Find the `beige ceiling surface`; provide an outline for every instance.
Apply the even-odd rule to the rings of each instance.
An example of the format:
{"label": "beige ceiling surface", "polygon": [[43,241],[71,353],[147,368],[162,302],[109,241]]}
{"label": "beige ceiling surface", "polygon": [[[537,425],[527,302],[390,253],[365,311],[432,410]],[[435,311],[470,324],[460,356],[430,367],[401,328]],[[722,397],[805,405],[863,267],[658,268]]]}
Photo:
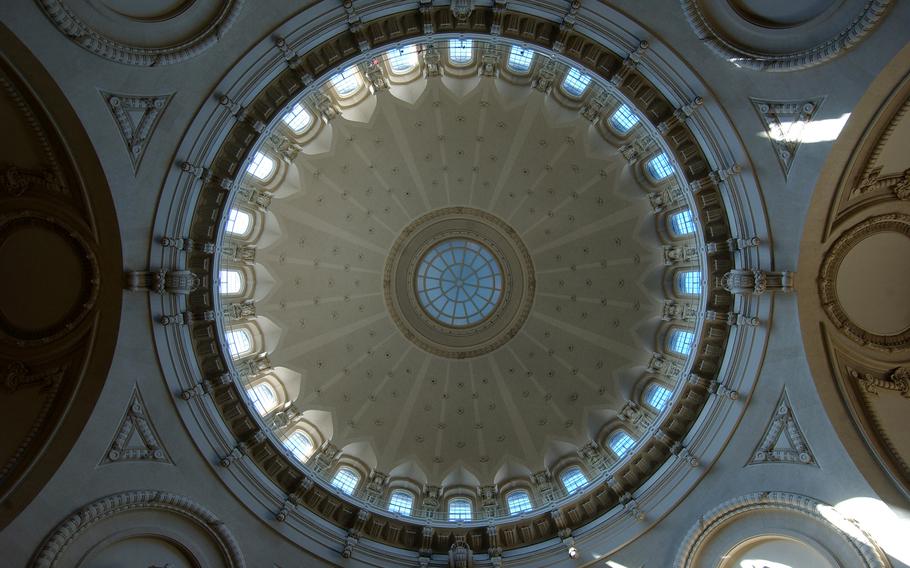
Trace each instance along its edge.
{"label": "beige ceiling surface", "polygon": [[[621,155],[578,112],[529,87],[478,77],[422,80],[369,98],[330,122],[294,161],[300,176],[290,175],[270,208],[279,238],[257,252],[257,259],[276,280],[268,295],[257,303],[257,312],[283,329],[271,361],[303,375],[297,408],[331,412],[334,444],[363,458],[372,466],[389,473],[423,471],[429,483],[490,483],[509,473],[537,471],[595,437],[623,404],[655,347],[653,334],[660,311],[661,252],[646,195]],[[508,222],[521,236],[533,258],[538,282],[530,318],[516,337],[491,354],[461,361],[429,355],[404,337],[389,316],[383,297],[382,273],[386,255],[402,228],[428,210],[464,204],[491,212]]]}

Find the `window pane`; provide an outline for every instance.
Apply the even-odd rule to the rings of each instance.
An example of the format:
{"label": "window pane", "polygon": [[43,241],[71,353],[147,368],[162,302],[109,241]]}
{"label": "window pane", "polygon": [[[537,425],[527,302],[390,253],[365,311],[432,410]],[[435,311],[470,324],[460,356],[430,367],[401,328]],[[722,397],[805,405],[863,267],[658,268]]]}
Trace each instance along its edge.
{"label": "window pane", "polygon": [[510,516],[511,515],[515,515],[525,511],[529,511],[533,508],[528,493],[525,491],[516,491],[509,494],[507,498],[507,503]]}
{"label": "window pane", "polygon": [[221,270],[219,273],[219,292],[222,294],[232,295],[241,293],[243,288],[243,278],[241,274],[238,270]]}
{"label": "window pane", "polygon": [[672,396],[672,391],[660,385],[651,383],[646,391],[646,403],[656,410],[661,411],[667,406]]}
{"label": "window pane", "polygon": [[525,72],[529,70],[534,57],[534,52],[529,49],[522,48],[518,46],[512,46],[510,52],[507,64],[507,67],[512,70],[518,72]]}
{"label": "window pane", "polygon": [[300,430],[296,430],[284,440],[284,444],[301,463],[305,463],[312,453],[313,447],[313,443],[309,436]]}
{"label": "window pane", "polygon": [[671,230],[676,236],[680,236],[695,233],[695,225],[690,210],[687,209],[670,215],[670,222]]}
{"label": "window pane", "polygon": [[498,305],[503,293],[503,276],[500,264],[488,248],[475,240],[456,238],[442,241],[425,253],[418,266],[415,286],[420,304],[427,314],[440,323],[448,326],[461,327],[478,323],[488,317]]}
{"label": "window pane", "polygon": [[245,235],[249,230],[251,223],[251,216],[245,212],[232,208],[229,212],[228,220],[226,226],[226,232],[237,235]]}
{"label": "window pane", "polygon": [[473,59],[472,44],[472,40],[468,39],[453,39],[449,41],[449,57],[452,62],[458,64],[464,64],[469,62]]}
{"label": "window pane", "polygon": [[701,291],[701,273],[698,271],[681,271],[677,277],[677,283],[679,291],[683,294],[694,295],[698,295]]}
{"label": "window pane", "polygon": [[451,521],[470,521],[472,518],[472,509],[470,500],[466,499],[453,499],[449,501],[448,512],[448,519]]}
{"label": "window pane", "polygon": [[237,358],[252,351],[252,339],[248,331],[244,329],[236,329],[234,330],[228,330],[225,337],[228,348],[232,358]]}
{"label": "window pane", "polygon": [[360,85],[359,74],[356,67],[352,66],[345,69],[339,73],[334,75],[330,78],[330,82],[338,95],[344,97],[352,94],[357,91]]}
{"label": "window pane", "polygon": [[687,355],[690,353],[694,339],[694,332],[676,329],[671,332],[669,343],[669,349],[672,351],[682,355]]}
{"label": "window pane", "polygon": [[625,133],[632,129],[639,121],[638,118],[627,105],[623,104],[614,112],[611,118],[611,124],[620,132]]}
{"label": "window pane", "polygon": [[293,131],[299,133],[305,130],[310,124],[312,120],[312,115],[304,108],[302,104],[298,103],[288,112],[284,115],[283,120]]}
{"label": "window pane", "polygon": [[669,158],[666,154],[662,152],[650,160],[647,165],[648,172],[654,179],[659,180],[666,178],[673,174],[673,169],[670,163]]}
{"label": "window pane", "polygon": [[348,468],[344,467],[338,470],[331,482],[331,485],[339,489],[350,496],[354,491],[359,480],[359,474]]}
{"label": "window pane", "polygon": [[578,467],[571,467],[562,472],[560,478],[565,488],[569,494],[573,494],[588,484],[588,480]]}
{"label": "window pane", "polygon": [[390,69],[395,73],[402,73],[412,70],[418,63],[418,58],[416,46],[412,44],[401,48],[393,49],[387,52]]}
{"label": "window pane", "polygon": [[414,498],[410,493],[403,491],[394,491],[391,496],[389,501],[388,510],[391,512],[398,513],[409,516],[411,513],[413,506]]}
{"label": "window pane", "polygon": [[252,161],[247,168],[247,172],[261,180],[267,179],[274,169],[274,161],[270,158],[261,152],[256,152]]}
{"label": "window pane", "polygon": [[277,395],[271,386],[265,382],[261,382],[254,387],[246,390],[247,393],[254,407],[260,416],[264,416],[275,407],[278,403]]}
{"label": "window pane", "polygon": [[622,431],[619,431],[612,435],[608,443],[611,450],[620,458],[626,455],[633,446],[634,446],[635,442],[628,434]]}
{"label": "window pane", "polygon": [[582,94],[587,88],[592,78],[575,68],[571,68],[563,81],[563,87],[570,95],[578,96]]}

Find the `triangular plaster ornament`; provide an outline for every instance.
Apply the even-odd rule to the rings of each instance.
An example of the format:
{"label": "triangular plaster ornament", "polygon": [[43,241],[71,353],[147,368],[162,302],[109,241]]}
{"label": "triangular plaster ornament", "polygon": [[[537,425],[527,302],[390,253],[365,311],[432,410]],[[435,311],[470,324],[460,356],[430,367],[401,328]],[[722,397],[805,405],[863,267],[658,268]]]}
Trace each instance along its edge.
{"label": "triangular plaster ornament", "polygon": [[159,437],[150,419],[145,405],[137,388],[134,388],[127,410],[121,421],[117,432],[100,464],[129,461],[151,461],[171,464],[172,462],[165,448],[161,445]]}
{"label": "triangular plaster ornament", "polygon": [[134,173],[137,172],[148,143],[172,95],[146,96],[138,96],[108,93],[102,91],[101,93],[114,118],[125,144],[130,158]]}
{"label": "triangular plaster ornament", "polygon": [[766,463],[790,463],[808,465],[817,465],[815,458],[799,426],[789,401],[785,388],[779,399],[772,416],[759,443],[753,452],[750,460],[747,465]]}
{"label": "triangular plaster ornament", "polygon": [[825,100],[825,96],[801,101],[779,101],[750,98],[753,105],[760,118],[765,129],[765,134],[771,143],[786,178],[790,170],[800,146],[809,133],[807,127]]}

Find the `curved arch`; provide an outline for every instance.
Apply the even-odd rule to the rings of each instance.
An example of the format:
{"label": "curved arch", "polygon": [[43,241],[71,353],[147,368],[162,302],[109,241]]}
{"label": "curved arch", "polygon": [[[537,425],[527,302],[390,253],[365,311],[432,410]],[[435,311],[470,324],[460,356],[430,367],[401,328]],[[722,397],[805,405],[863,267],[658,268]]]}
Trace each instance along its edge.
{"label": "curved arch", "polygon": [[229,568],[245,568],[245,562],[237,541],[224,523],[206,508],[188,498],[171,493],[155,491],[129,491],[108,496],[91,503],[64,520],[53,529],[38,548],[32,561],[33,568],[52,568],[70,545],[89,527],[98,522],[124,513],[144,510],[176,513],[196,524],[216,542],[221,552],[225,565]]}
{"label": "curved arch", "polygon": [[806,496],[791,493],[777,492],[748,494],[725,502],[704,514],[690,530],[679,549],[674,566],[681,568],[694,568],[699,550],[719,529],[743,516],[759,511],[769,511],[780,510],[803,515],[827,527],[850,545],[864,563],[864,568],[890,568],[890,563],[885,555],[861,528],[851,520],[844,517],[832,507]]}

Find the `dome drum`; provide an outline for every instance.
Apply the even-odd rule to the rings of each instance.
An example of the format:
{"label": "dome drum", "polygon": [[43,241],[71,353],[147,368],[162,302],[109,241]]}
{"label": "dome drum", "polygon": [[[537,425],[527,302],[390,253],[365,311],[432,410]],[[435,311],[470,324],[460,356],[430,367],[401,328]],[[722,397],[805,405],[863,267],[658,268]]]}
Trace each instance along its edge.
{"label": "dome drum", "polygon": [[[534,300],[534,268],[520,238],[501,221],[488,218],[459,221],[463,208],[427,234],[418,227],[403,232],[388,262],[408,268],[386,268],[386,303],[401,313],[407,309],[410,315],[395,323],[423,349],[432,352],[445,344],[432,338],[479,335],[444,357],[467,358],[496,349],[517,332]],[[732,296],[720,286],[720,273],[734,265],[733,251],[724,244],[734,237],[727,222],[720,182],[686,121],[676,117],[674,105],[636,69],[635,60],[625,59],[574,29],[557,33],[558,23],[527,14],[477,7],[465,24],[447,20],[446,7],[434,7],[422,14],[416,11],[395,13],[354,31],[345,31],[323,44],[344,47],[335,52],[353,58],[351,46],[365,42],[375,49],[407,38],[403,35],[392,38],[378,33],[385,26],[410,31],[415,39],[421,28],[412,24],[426,17],[437,33],[468,32],[482,38],[496,26],[504,38],[528,41],[519,29],[551,30],[552,34],[538,33],[533,39],[541,42],[538,54],[551,47],[549,37],[559,37],[565,49],[560,59],[575,60],[601,76],[597,81],[612,79],[616,89],[652,121],[647,134],[666,146],[693,190],[681,189],[675,179],[655,189],[662,205],[688,205],[706,244],[716,243],[709,258],[699,258],[705,289],[700,303],[708,312],[725,314],[734,310]],[[227,353],[222,353],[216,338],[222,335],[221,323],[194,317],[187,327],[206,389],[237,442],[231,453],[246,455],[294,502],[339,527],[350,525],[349,509],[336,506],[339,498],[352,502],[387,528],[367,531],[369,538],[394,546],[414,549],[423,548],[418,537],[425,521],[435,526],[430,549],[443,553],[449,535],[462,535],[476,552],[489,544],[485,518],[459,525],[393,516],[361,500],[338,496],[325,478],[292,460],[260,418],[246,405]],[[594,521],[618,505],[628,504],[631,496],[678,447],[708,401],[709,394],[725,391],[719,374],[731,328],[723,317],[696,325],[691,355],[682,367],[681,381],[668,408],[648,430],[648,436],[606,476],[602,474],[583,490],[549,505],[564,513],[566,527],[573,528]],[[190,237],[198,243],[212,243],[218,233],[219,220],[226,217],[231,188],[236,187],[245,161],[261,135],[256,125],[277,122],[282,110],[273,100],[295,101],[314,77],[325,77],[342,62],[336,58],[327,64],[324,47],[287,58],[288,66],[246,106],[243,120],[234,120],[228,133],[210,139],[222,141],[210,164],[188,168],[182,182],[202,188],[196,193]],[[488,248],[501,264],[506,276],[501,303],[476,329],[489,331],[485,335],[434,324],[415,297],[413,279],[421,258],[435,244],[454,237],[476,240]],[[502,549],[518,548],[556,536],[556,526],[543,511],[514,518],[497,518],[496,538]],[[188,268],[211,284],[218,264],[204,245],[186,252]],[[214,286],[202,285],[188,296],[187,309],[195,314],[219,310]],[[656,363],[651,372],[679,368],[680,364]],[[556,87],[537,82],[539,91]]]}

